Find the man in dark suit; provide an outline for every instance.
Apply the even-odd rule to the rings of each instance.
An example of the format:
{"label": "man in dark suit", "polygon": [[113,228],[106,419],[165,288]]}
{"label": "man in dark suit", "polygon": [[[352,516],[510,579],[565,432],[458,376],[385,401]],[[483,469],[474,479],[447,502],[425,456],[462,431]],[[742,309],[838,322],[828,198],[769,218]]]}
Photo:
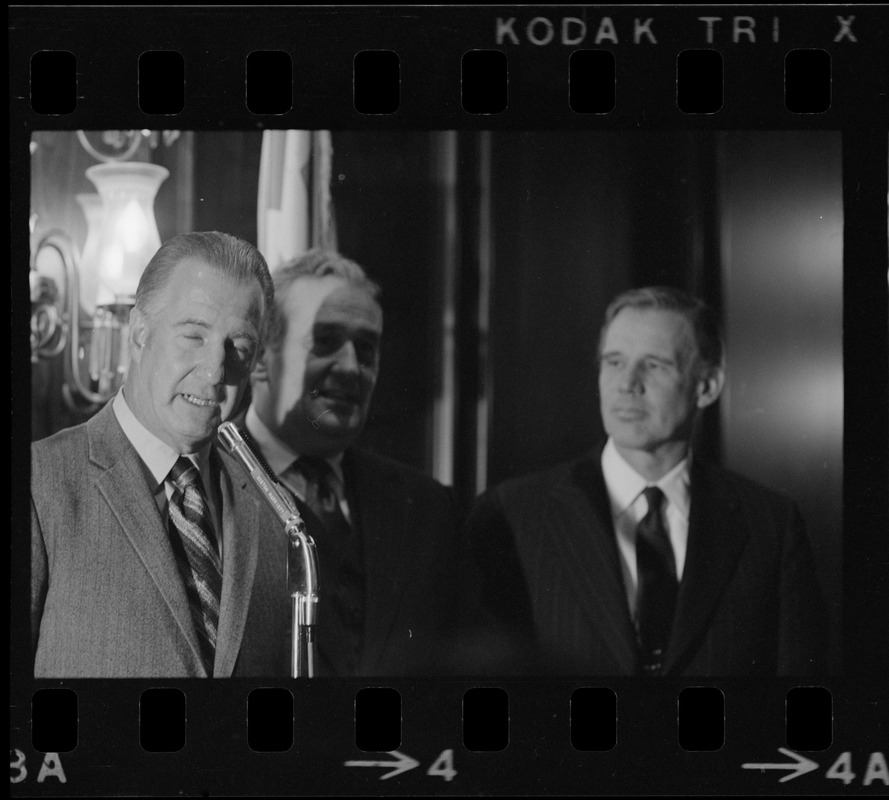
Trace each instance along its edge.
{"label": "man in dark suit", "polygon": [[541,473],[509,480],[480,496],[466,525],[473,552],[483,572],[488,605],[512,632],[518,671],[582,675],[747,676],[817,674],[821,660],[821,602],[808,542],[797,507],[788,499],[734,473],[707,464],[690,450],[692,431],[700,413],[718,399],[724,382],[723,348],[713,314],[701,301],[673,288],[655,287],[630,291],[617,297],[607,310],[598,348],[600,409],[608,440],[593,452]]}
{"label": "man in dark suit", "polygon": [[285,536],[240,466],[213,444],[218,425],[233,413],[247,384],[273,301],[273,285],[264,259],[253,246],[224,233],[188,233],[172,238],[160,248],[142,274],[130,319],[128,371],[122,391],[87,422],[31,445],[32,625],[36,677],[218,677],[287,674],[286,629],[288,606],[284,568]]}
{"label": "man in dark suit", "polygon": [[378,289],[359,265],[334,252],[314,250],[274,271],[276,300],[264,349],[253,372],[251,405],[236,423],[246,430],[281,484],[292,494],[318,549],[320,596],[316,641],[318,674],[340,676],[447,674],[459,658],[452,634],[455,626],[456,514],[450,490],[412,468],[353,446],[364,427],[378,374],[383,320]]}

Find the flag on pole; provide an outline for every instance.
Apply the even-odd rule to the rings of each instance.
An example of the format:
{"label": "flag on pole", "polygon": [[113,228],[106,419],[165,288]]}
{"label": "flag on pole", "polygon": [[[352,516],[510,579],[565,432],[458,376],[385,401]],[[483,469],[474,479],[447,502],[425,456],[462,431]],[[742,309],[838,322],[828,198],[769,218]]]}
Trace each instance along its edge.
{"label": "flag on pole", "polygon": [[264,131],[261,152],[257,212],[258,248],[272,269],[314,247],[336,248],[336,240],[330,186],[332,146],[330,131]]}
{"label": "flag on pole", "polygon": [[314,169],[313,184],[315,188],[313,196],[313,211],[312,246],[337,250],[337,241],[335,219],[331,191],[333,150],[331,132],[326,130],[313,132],[313,155],[312,162]]}

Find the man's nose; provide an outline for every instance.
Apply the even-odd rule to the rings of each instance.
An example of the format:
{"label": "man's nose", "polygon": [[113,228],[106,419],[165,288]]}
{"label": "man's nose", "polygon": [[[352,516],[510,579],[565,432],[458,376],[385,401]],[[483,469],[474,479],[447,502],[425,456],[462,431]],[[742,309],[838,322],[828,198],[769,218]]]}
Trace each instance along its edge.
{"label": "man's nose", "polygon": [[226,349],[223,343],[218,345],[208,345],[204,350],[200,365],[201,377],[208,385],[215,386],[222,384],[225,379]]}
{"label": "man's nose", "polygon": [[336,354],[336,360],[335,367],[342,372],[353,373],[359,372],[360,366],[354,344],[350,341],[345,341]]}
{"label": "man's nose", "polygon": [[628,365],[620,374],[618,378],[618,388],[620,392],[633,393],[640,391],[643,385],[641,371],[639,365]]}

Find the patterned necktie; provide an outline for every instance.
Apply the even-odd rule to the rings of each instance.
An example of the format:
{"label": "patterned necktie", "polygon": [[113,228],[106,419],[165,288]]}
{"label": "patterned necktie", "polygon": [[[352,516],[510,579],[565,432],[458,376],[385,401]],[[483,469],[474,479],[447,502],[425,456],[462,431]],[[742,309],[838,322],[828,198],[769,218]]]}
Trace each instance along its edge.
{"label": "patterned necktie", "polygon": [[325,459],[303,456],[295,464],[306,480],[306,504],[323,528],[314,534],[309,522],[309,531],[314,537],[318,553],[322,600],[319,612],[318,634],[319,675],[354,676],[360,657],[364,624],[365,586],[360,538],[350,524],[342,511],[334,484],[334,472]]}
{"label": "patterned necktie", "polygon": [[306,503],[331,535],[348,536],[351,528],[340,506],[334,483],[334,472],[328,461],[320,457],[302,456],[296,461],[296,468],[306,479]]}
{"label": "patterned necktie", "polygon": [[212,676],[213,672],[222,582],[221,562],[209,510],[197,468],[187,457],[180,456],[168,475],[175,488],[169,504],[169,529],[170,537],[184,581],[207,672]]}
{"label": "patterned necktie", "polygon": [[660,489],[654,486],[645,488],[644,493],[649,509],[637,527],[636,552],[638,579],[637,618],[644,674],[657,676],[660,672],[671,629],[678,589],[675,560],[670,540],[662,521],[661,511],[664,495]]}

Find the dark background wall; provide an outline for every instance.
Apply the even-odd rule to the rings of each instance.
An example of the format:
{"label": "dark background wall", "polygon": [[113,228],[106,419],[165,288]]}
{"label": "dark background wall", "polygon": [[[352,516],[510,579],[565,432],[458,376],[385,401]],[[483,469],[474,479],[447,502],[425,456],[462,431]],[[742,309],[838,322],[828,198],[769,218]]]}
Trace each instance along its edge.
{"label": "dark background wall", "polygon": [[[842,148],[838,134],[815,132],[805,134],[732,132],[723,136],[720,149],[723,168],[721,195],[722,212],[724,321],[730,370],[722,406],[724,456],[730,466],[792,496],[799,504],[810,531],[822,584],[828,588],[832,631],[841,631],[840,585],[842,572],[844,367],[843,358],[843,215],[841,187]],[[834,664],[839,659],[839,637],[834,636]]]}

